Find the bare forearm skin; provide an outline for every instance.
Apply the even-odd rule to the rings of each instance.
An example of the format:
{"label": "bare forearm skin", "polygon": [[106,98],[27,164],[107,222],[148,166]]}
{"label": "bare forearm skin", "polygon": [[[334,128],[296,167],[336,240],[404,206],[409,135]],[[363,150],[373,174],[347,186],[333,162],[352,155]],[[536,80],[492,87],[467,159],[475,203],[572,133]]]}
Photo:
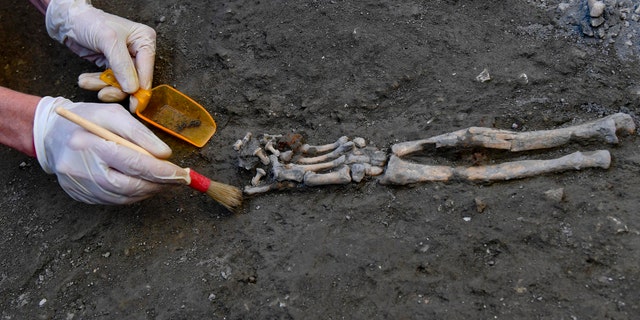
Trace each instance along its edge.
{"label": "bare forearm skin", "polygon": [[[35,110],[41,98],[36,96],[22,93],[6,88],[0,86],[0,143],[13,148],[30,156],[36,157],[33,139],[33,126]],[[29,0],[41,13],[45,14],[51,0]]]}
{"label": "bare forearm skin", "polygon": [[35,111],[38,104],[41,98],[37,96],[21,93],[0,86],[0,143],[13,148],[26,154],[33,157],[36,157],[33,139],[33,126]]}

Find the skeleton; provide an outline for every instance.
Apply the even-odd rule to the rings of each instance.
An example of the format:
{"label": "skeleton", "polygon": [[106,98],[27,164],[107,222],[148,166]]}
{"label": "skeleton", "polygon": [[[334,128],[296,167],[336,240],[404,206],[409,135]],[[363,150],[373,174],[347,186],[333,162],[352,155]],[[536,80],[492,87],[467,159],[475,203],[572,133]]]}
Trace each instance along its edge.
{"label": "skeleton", "polygon": [[[630,115],[618,113],[601,119],[569,127],[551,130],[520,132],[479,127],[473,127],[425,139],[398,143],[391,146],[391,154],[366,144],[366,140],[359,137],[350,140],[347,136],[343,136],[333,143],[322,145],[301,144],[300,137],[264,134],[255,139],[251,132],[233,145],[241,157],[240,165],[250,170],[256,170],[256,175],[244,191],[248,196],[272,191],[290,189],[299,184],[314,186],[337,184],[359,183],[367,177],[379,177],[378,182],[385,185],[404,185],[432,181],[450,181],[455,179],[473,181],[503,181],[568,170],[579,170],[587,168],[609,168],[612,159],[609,151],[575,152],[556,159],[540,160],[521,160],[489,165],[479,165],[471,167],[422,164],[401,158],[431,148],[484,148],[518,152],[558,147],[576,141],[599,141],[611,144],[619,144],[618,133],[631,134],[635,132],[635,124]],[[267,170],[255,167],[261,164],[271,166]],[[258,157],[260,161],[245,159],[252,156]]]}
{"label": "skeleton", "polygon": [[[283,139],[283,135],[272,135],[264,134],[254,139],[254,135],[248,132],[244,139],[238,140],[234,146],[240,157],[240,165],[250,170],[255,169],[256,173],[249,186],[245,186],[244,193],[248,196],[273,191],[293,188],[296,184],[303,184],[307,186],[315,186],[359,182],[367,177],[377,176],[383,173],[386,162],[386,153],[374,147],[367,146],[364,138],[355,138],[351,140],[346,136],[341,137],[333,143],[322,145],[299,144],[301,145],[285,144],[284,148],[279,141]],[[268,166],[266,170],[258,165]],[[257,157],[260,161],[250,159]]]}
{"label": "skeleton", "polygon": [[423,150],[428,146],[443,147],[480,147],[507,150],[513,152],[551,148],[560,146],[576,140],[580,141],[597,140],[612,144],[618,144],[617,132],[632,134],[635,130],[635,124],[630,115],[618,113],[604,118],[579,125],[559,129],[525,132],[516,132],[486,128],[473,127],[441,135],[427,139],[399,143],[392,146],[392,152],[385,172],[379,182],[383,184],[403,185],[429,181],[448,181],[454,178],[475,181],[502,181],[529,177],[537,175],[574,169],[578,170],[586,168],[610,168],[611,157],[607,149],[590,152],[576,152],[558,159],[546,160],[523,160],[488,166],[458,167],[424,165],[402,160],[401,157]]}

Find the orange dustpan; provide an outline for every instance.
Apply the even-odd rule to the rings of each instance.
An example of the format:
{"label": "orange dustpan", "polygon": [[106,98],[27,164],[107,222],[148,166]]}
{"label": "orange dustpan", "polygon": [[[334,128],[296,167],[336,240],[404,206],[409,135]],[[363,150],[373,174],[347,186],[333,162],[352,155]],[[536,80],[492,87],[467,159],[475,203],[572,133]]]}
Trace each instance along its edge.
{"label": "orange dustpan", "polygon": [[[199,104],[179,91],[168,85],[163,84],[148,90],[141,89],[133,94],[139,101],[139,105],[136,110],[136,114],[142,119],[154,126],[174,136],[190,143],[198,147],[204,146],[216,131],[216,124],[211,115]],[[107,69],[101,74],[100,79],[111,86],[120,87],[111,69]]]}

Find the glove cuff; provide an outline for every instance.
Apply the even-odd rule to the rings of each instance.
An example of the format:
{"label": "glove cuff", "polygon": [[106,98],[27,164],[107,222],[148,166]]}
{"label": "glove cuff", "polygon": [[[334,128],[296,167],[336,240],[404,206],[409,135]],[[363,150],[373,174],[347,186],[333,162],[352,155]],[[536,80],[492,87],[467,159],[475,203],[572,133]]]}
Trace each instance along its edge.
{"label": "glove cuff", "polygon": [[37,159],[44,171],[50,174],[54,173],[49,164],[50,162],[46,150],[44,140],[48,130],[47,124],[52,123],[51,118],[59,116],[54,111],[56,105],[66,104],[70,102],[66,99],[58,97],[57,98],[46,96],[41,99],[36,108],[34,120],[33,130],[34,144],[36,156]]}
{"label": "glove cuff", "polygon": [[76,12],[80,12],[91,6],[90,0],[52,0],[49,4],[45,15],[46,27],[48,34],[54,39],[61,43],[66,43],[67,38],[74,39],[75,36],[73,28],[73,22],[71,18]]}

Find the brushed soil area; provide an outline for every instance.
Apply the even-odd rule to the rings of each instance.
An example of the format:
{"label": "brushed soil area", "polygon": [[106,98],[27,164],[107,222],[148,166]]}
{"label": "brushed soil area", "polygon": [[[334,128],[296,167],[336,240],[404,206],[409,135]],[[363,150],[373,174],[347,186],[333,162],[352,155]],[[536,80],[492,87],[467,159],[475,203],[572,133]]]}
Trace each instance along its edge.
{"label": "brushed soil area", "polygon": [[[3,319],[640,319],[640,141],[636,133],[620,137],[620,143],[578,142],[554,149],[513,154],[488,150],[458,150],[426,153],[419,160],[426,163],[470,166],[526,159],[552,159],[577,151],[610,150],[613,160],[610,168],[569,171],[504,182],[480,183],[461,181],[437,182],[395,187],[380,185],[375,178],[340,186],[300,187],[246,198],[241,213],[233,214],[207,196],[178,186],[142,202],[126,206],[93,206],[73,201],[59,186],[54,175],[45,175],[37,160],[0,146],[0,226],[0,312]],[[425,138],[473,126],[522,131],[557,129],[624,111],[636,120],[640,105],[640,42],[637,1],[607,1],[603,24],[593,27],[586,0],[542,1],[373,0],[237,1],[93,0],[97,8],[152,26],[158,33],[155,84],[170,84],[202,104],[217,122],[217,132],[204,148],[195,148],[161,132],[156,132],[175,150],[171,160],[216,180],[241,187],[248,185],[254,173],[240,168],[232,144],[247,133],[301,133],[310,144],[331,143],[343,135],[365,138],[370,145],[387,151],[396,142]],[[75,101],[97,101],[96,94],[77,87],[77,75],[101,70],[47,37],[42,15],[25,0],[6,0],[0,6],[0,85],[38,95],[63,96]],[[492,80],[483,82],[475,79],[486,68]],[[552,191],[562,190],[562,199],[547,196]]]}

